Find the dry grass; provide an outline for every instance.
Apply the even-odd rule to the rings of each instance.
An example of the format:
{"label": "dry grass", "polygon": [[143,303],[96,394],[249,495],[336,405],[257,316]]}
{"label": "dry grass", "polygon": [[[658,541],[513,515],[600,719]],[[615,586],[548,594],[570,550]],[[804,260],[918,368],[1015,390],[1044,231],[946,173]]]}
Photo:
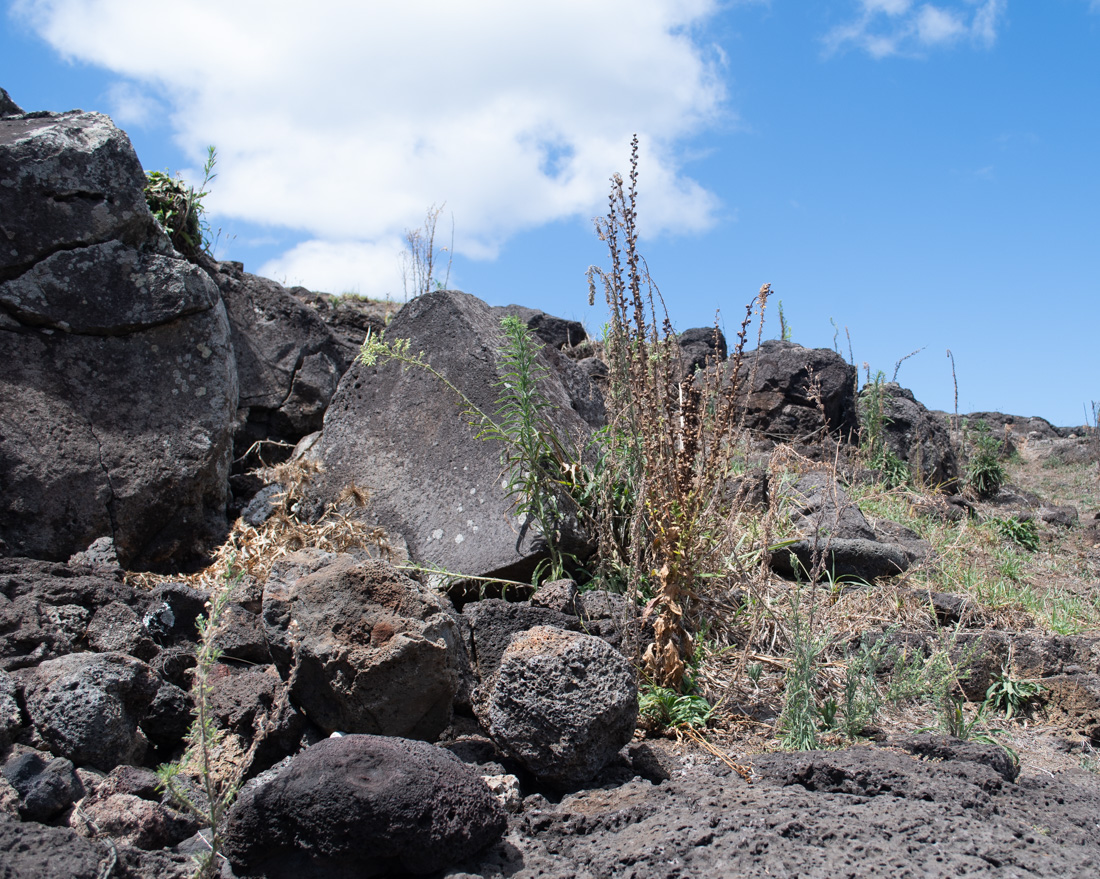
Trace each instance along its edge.
{"label": "dry grass", "polygon": [[299,515],[309,485],[320,472],[320,464],[306,460],[288,462],[256,471],[265,482],[281,485],[284,491],[276,497],[274,513],[261,525],[255,528],[240,518],[235,522],[225,542],[214,551],[209,566],[198,572],[188,575],[160,575],[148,573],[129,573],[127,579],[134,586],[150,588],[164,582],[184,582],[193,587],[208,592],[231,575],[244,574],[262,585],[275,562],[291,553],[308,548],[336,553],[360,550],[399,563],[408,561],[402,548],[395,547],[384,530],[366,525],[354,513],[369,502],[369,493],[364,489],[353,485],[346,488],[334,503],[328,505],[314,522]]}

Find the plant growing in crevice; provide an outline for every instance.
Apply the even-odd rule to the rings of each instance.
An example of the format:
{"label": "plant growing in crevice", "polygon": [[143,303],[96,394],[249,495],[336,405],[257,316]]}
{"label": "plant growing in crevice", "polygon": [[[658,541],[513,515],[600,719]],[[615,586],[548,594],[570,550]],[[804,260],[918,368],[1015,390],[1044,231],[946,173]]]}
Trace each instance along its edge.
{"label": "plant growing in crevice", "polygon": [[1015,678],[1006,664],[987,690],[985,700],[986,705],[1005,714],[1006,719],[1010,719],[1023,713],[1027,713],[1035,699],[1043,692],[1044,688],[1037,680]]}
{"label": "plant growing in crevice", "polygon": [[[605,496],[616,485],[629,484],[633,493],[628,522],[605,523],[598,528],[602,561],[617,564],[635,597],[645,589],[651,594],[642,616],[653,619],[655,637],[643,656],[646,674],[659,686],[680,690],[687,660],[692,654],[693,605],[697,580],[709,565],[717,565],[715,527],[720,516],[720,490],[729,471],[740,415],[737,399],[744,345],[754,310],[762,317],[771,285],[764,285],[749,305],[732,356],[721,370],[713,359],[698,377],[683,379],[678,343],[657,288],[638,249],[637,205],[638,137],[632,141],[629,183],[617,174],[612,177],[607,217],[596,220],[597,235],[609,247],[610,269],[588,269],[590,305],[601,287],[610,313],[604,348],[608,370]],[[596,506],[606,511],[614,506],[603,501]],[[614,537],[626,533],[625,546]]]}
{"label": "plant growing in crevice", "polygon": [[[178,761],[163,765],[157,769],[160,787],[167,792],[173,801],[208,825],[210,829],[209,851],[195,856],[198,878],[211,879],[221,873],[225,817],[236,796],[240,781],[239,770],[222,762],[218,757],[226,735],[216,724],[212,706],[212,671],[222,654],[217,642],[223,615],[241,575],[230,565],[220,586],[213,589],[207,603],[207,614],[196,622],[199,636],[191,691],[194,719],[185,738],[186,750]],[[184,781],[185,776],[198,779],[198,791]]]}
{"label": "plant growing in crevice", "polygon": [[173,176],[167,172],[153,171],[146,172],[145,198],[151,212],[166,232],[176,250],[189,259],[193,259],[201,253],[210,249],[209,228],[205,220],[203,200],[209,193],[207,187],[216,176],[214,169],[217,160],[215,147],[210,145],[207,149],[207,158],[203,168],[203,180],[197,188],[188,185],[177,175]]}
{"label": "plant growing in crevice", "polygon": [[883,698],[877,682],[877,676],[891,658],[893,649],[888,642],[893,631],[889,631],[870,644],[861,640],[859,647],[850,653],[845,673],[843,694],[839,705],[840,731],[850,738],[861,736],[867,727],[874,724],[877,715],[883,704]]}
{"label": "plant growing in crevice", "polygon": [[[827,639],[813,635],[814,601],[808,614],[800,607],[803,587],[800,583],[789,595],[789,610],[788,617],[790,637],[789,663],[785,672],[783,708],[779,718],[780,742],[784,748],[795,750],[814,750],[818,745],[818,732],[821,713],[817,705],[817,681],[820,656],[826,645]],[[835,707],[830,713],[835,714]]]}

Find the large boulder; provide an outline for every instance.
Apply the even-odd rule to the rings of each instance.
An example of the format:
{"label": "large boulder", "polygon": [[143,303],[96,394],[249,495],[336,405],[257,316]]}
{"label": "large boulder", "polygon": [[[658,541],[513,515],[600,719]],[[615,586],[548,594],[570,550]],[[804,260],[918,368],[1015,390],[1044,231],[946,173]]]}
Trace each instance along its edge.
{"label": "large boulder", "polygon": [[325,410],[351,360],[316,311],[300,301],[277,282],[244,272],[242,263],[203,261],[219,288],[228,313],[239,381],[239,402],[243,418],[243,433],[236,440],[236,455],[241,456],[255,440],[274,439],[296,443],[302,436],[321,428]]}
{"label": "large boulder", "polygon": [[514,637],[503,655],[486,700],[476,706],[480,719],[500,748],[546,785],[563,789],[589,781],[612,760],[633,735],[638,711],[636,683],[633,668],[623,655],[596,636],[540,626]]}
{"label": "large boulder", "polygon": [[[851,437],[857,429],[858,420],[855,402],[856,370],[834,351],[827,349],[808,349],[789,341],[767,340],[757,349],[744,353],[737,373],[738,403],[743,407],[746,427],[771,439],[786,441],[808,440],[827,431],[843,438]],[[732,358],[723,365],[725,382],[732,376],[736,359]]]}
{"label": "large boulder", "polygon": [[133,569],[181,563],[223,532],[232,422],[237,406],[237,379],[228,320],[217,289],[206,274],[177,255],[144,204],[144,175],[125,134],[102,115],[75,113],[0,117],[0,241],[0,357],[7,366],[0,374],[0,537],[11,554],[60,560],[82,550],[98,537],[112,536],[120,562]]}
{"label": "large boulder", "polygon": [[889,382],[876,386],[865,386],[860,395],[860,406],[872,407],[876,397],[881,397],[881,434],[887,448],[900,460],[908,464],[911,473],[918,481],[935,487],[952,488],[958,480],[959,473],[957,457],[944,421],[937,417],[915,398],[912,392],[894,382]]}
{"label": "large boulder", "polygon": [[[497,441],[482,441],[464,413],[465,404],[429,371],[392,362],[372,368],[357,362],[346,373],[326,415],[319,455],[325,469],[319,487],[324,500],[334,500],[349,483],[370,488],[372,500],[364,516],[407,541],[411,557],[421,563],[460,573],[526,580],[544,555],[539,534],[515,513],[515,499],[506,495],[502,482],[501,447]],[[501,327],[490,307],[474,297],[456,291],[435,291],[409,302],[389,325],[386,340],[408,339],[411,354],[419,354],[483,412],[495,413],[501,392]],[[576,411],[545,350],[539,360],[550,372],[538,387],[550,406],[547,413],[555,431],[567,448],[580,447],[591,430]]]}
{"label": "large boulder", "polygon": [[458,688],[457,655],[461,647],[457,625],[440,598],[381,560],[359,561],[351,556],[298,553],[277,564],[265,584],[262,614],[271,652],[282,673],[290,675],[291,697],[314,723],[326,730],[434,740],[451,721],[453,702]]}
{"label": "large boulder", "polygon": [[26,710],[38,734],[54,754],[76,764],[106,771],[139,757],[145,740],[138,732],[138,725],[152,701],[157,689],[156,677],[145,663],[123,654],[75,653],[44,662],[35,669],[21,670]]}
{"label": "large boulder", "polygon": [[117,240],[136,247],[146,244],[154,223],[144,198],[145,175],[126,134],[102,114],[75,111],[59,114],[36,114],[0,117],[0,179],[5,180],[0,196],[0,280],[10,280],[52,254],[69,249]]}
{"label": "large boulder", "polygon": [[506,827],[506,815],[482,780],[448,751],[421,742],[364,735],[330,738],[304,751],[270,778],[246,787],[229,813],[226,832],[227,854],[237,876],[262,876],[268,879],[345,879],[437,871],[471,855],[498,839]]}

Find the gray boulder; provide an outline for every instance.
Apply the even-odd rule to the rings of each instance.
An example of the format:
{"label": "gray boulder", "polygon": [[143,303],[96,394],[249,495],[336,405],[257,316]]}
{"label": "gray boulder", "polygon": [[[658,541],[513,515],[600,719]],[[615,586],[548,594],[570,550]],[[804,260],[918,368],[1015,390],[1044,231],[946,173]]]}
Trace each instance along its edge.
{"label": "gray boulder", "polygon": [[22,115],[24,111],[13,101],[6,90],[0,88],[0,117],[18,115]]}
{"label": "gray boulder", "polygon": [[[834,351],[827,349],[808,349],[789,341],[767,340],[754,350],[745,353],[737,373],[737,398],[744,411],[746,427],[771,439],[786,441],[808,440],[827,431],[844,439],[853,435],[859,425],[855,402],[856,370]],[[722,366],[724,382],[731,380],[735,364],[732,358]]]}
{"label": "gray boulder", "polygon": [[926,556],[928,547],[914,534],[895,523],[881,523],[878,531],[871,526],[858,507],[830,474],[812,470],[801,477],[788,491],[791,522],[804,538],[772,554],[772,567],[786,576],[806,577],[821,561],[823,574],[839,577],[854,577],[867,580],[896,574],[908,569],[911,563]]}
{"label": "gray boulder", "polygon": [[64,560],[104,535],[112,537],[120,562],[133,569],[182,562],[223,533],[232,420],[237,407],[237,378],[227,317],[216,287],[201,270],[180,258],[150,215],[143,196],[144,175],[126,136],[99,114],[69,113],[0,118],[0,236],[7,244],[0,251],[0,358],[8,365],[0,374],[0,537],[10,554]]}
{"label": "gray boulder", "polygon": [[514,636],[538,626],[550,626],[559,629],[577,631],[581,630],[580,620],[563,612],[525,602],[510,602],[499,599],[486,599],[465,605],[461,614],[468,620],[471,634],[469,651],[480,679],[484,681],[490,680],[497,671],[502,657]]}
{"label": "gray boulder", "polygon": [[727,344],[724,334],[716,327],[700,327],[686,330],[678,336],[677,341],[681,350],[683,373],[685,377],[692,376],[696,371],[726,361],[728,354]]}
{"label": "gray boulder", "polygon": [[327,739],[301,753],[269,779],[246,787],[229,813],[226,835],[228,857],[237,876],[262,876],[268,879],[343,879],[411,873],[419,875],[441,870],[498,840],[506,826],[506,815],[481,779],[449,752],[421,742],[364,735],[352,735]]}
{"label": "gray boulder", "polygon": [[606,642],[594,636],[547,627],[537,627],[514,637],[503,655],[486,703],[477,705],[479,718],[499,747],[542,782],[562,790],[589,781],[614,758],[633,736],[638,713],[636,680],[630,663]]}
{"label": "gray boulder", "polygon": [[104,574],[97,570],[31,559],[0,558],[0,668],[10,670],[26,667],[78,650],[89,635],[88,629],[98,610],[117,603],[127,605],[137,604],[140,597],[114,574]]}
{"label": "gray boulder", "polygon": [[138,879],[190,879],[194,872],[194,863],[187,857],[166,852],[144,852],[125,845],[109,845],[103,841],[82,838],[69,828],[56,828],[33,822],[21,822],[0,813],[0,874],[6,879],[103,879],[106,875]]}
{"label": "gray boulder", "polygon": [[[320,490],[323,500],[334,500],[349,483],[370,487],[373,497],[365,515],[388,531],[403,536],[415,561],[467,574],[526,580],[544,555],[539,534],[515,513],[514,499],[507,496],[502,485],[500,444],[480,440],[464,414],[464,404],[428,371],[392,363],[371,368],[357,362],[344,376],[329,408],[319,446],[324,469]],[[475,297],[452,291],[437,291],[419,297],[406,305],[388,327],[387,340],[409,339],[412,354],[423,352],[426,360],[484,412],[495,413],[500,393],[500,325],[490,308]],[[562,383],[552,371],[539,387],[551,407],[548,414],[558,435],[567,446],[581,445],[591,429],[573,409]],[[539,359],[550,370],[546,352]],[[583,540],[572,548],[584,552]]]}
{"label": "gray boulder", "polygon": [[[911,391],[893,382],[881,384],[882,406],[882,434],[887,448],[902,461],[907,463],[913,476],[923,483],[936,487],[952,489],[959,477],[958,461],[944,420],[933,415],[914,396]],[[870,390],[865,386],[860,395],[860,406],[867,406],[870,402]]]}
{"label": "gray boulder", "polygon": [[75,653],[44,662],[35,669],[21,671],[27,713],[39,735],[55,755],[69,759],[78,765],[108,771],[121,763],[131,762],[145,742],[138,732],[138,725],[156,694],[157,682],[149,666],[131,657],[116,653]]}
{"label": "gray boulder", "polygon": [[325,410],[351,360],[319,315],[276,282],[244,272],[242,263],[204,261],[224,300],[231,328],[240,389],[239,403],[244,422],[243,433],[236,440],[236,455],[241,456],[255,440],[274,439],[295,443],[303,436],[321,428]]}
{"label": "gray boulder", "polygon": [[74,111],[60,114],[36,114],[0,117],[0,178],[6,182],[0,193],[0,239],[6,243],[0,250],[0,280],[10,280],[43,259],[59,251],[117,240],[132,246],[144,246],[157,231],[144,197],[145,175],[127,136],[104,115]]}
{"label": "gray boulder", "polygon": [[346,554],[311,565],[308,553],[300,553],[277,565],[264,588],[263,621],[271,652],[281,672],[290,676],[291,698],[322,730],[434,739],[448,726],[458,685],[457,656],[461,648],[457,625],[438,596],[403,575],[384,561],[360,561]]}
{"label": "gray boulder", "polygon": [[521,320],[544,344],[558,350],[577,346],[588,340],[587,332],[579,321],[563,319],[529,307],[512,304],[507,306],[493,307],[492,311],[498,322],[503,316],[514,316]]}

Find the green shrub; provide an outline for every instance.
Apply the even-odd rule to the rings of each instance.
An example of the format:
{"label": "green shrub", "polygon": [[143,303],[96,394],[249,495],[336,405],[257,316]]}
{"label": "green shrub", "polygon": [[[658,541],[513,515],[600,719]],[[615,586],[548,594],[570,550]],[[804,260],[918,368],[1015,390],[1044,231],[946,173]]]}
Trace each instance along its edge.
{"label": "green shrub", "polygon": [[206,162],[203,167],[204,177],[198,189],[187,185],[178,175],[173,176],[166,172],[152,171],[146,172],[145,198],[151,212],[166,232],[176,250],[188,258],[196,258],[201,252],[210,250],[209,228],[206,223],[202,199],[209,194],[206,187],[217,176],[213,172],[216,161],[216,149],[210,145]]}
{"label": "green shrub", "polygon": [[985,498],[994,496],[1007,481],[1007,472],[1001,460],[1003,444],[997,437],[992,435],[984,421],[978,421],[970,438],[970,450],[966,470],[966,481],[979,497]]}
{"label": "green shrub", "polygon": [[642,716],[662,727],[669,728],[685,727],[690,728],[705,727],[715,709],[703,697],[691,694],[682,694],[673,689],[646,684],[641,687],[639,695],[639,710]]}
{"label": "green shrub", "polygon": [[1029,709],[1033,701],[1044,689],[1038,681],[1014,678],[1006,666],[986,691],[985,704],[992,708],[1003,712],[1008,719],[1025,712]]}
{"label": "green shrub", "polygon": [[879,471],[883,482],[889,488],[899,487],[910,482],[912,475],[908,464],[901,460],[886,444],[885,427],[891,422],[884,414],[886,398],[884,373],[879,371],[866,386],[859,399],[860,431],[860,450],[869,468]]}
{"label": "green shrub", "polygon": [[991,524],[1001,537],[1025,549],[1034,552],[1040,549],[1040,542],[1038,524],[1032,519],[1023,519],[1014,516],[1003,519],[995,518],[990,520]]}

